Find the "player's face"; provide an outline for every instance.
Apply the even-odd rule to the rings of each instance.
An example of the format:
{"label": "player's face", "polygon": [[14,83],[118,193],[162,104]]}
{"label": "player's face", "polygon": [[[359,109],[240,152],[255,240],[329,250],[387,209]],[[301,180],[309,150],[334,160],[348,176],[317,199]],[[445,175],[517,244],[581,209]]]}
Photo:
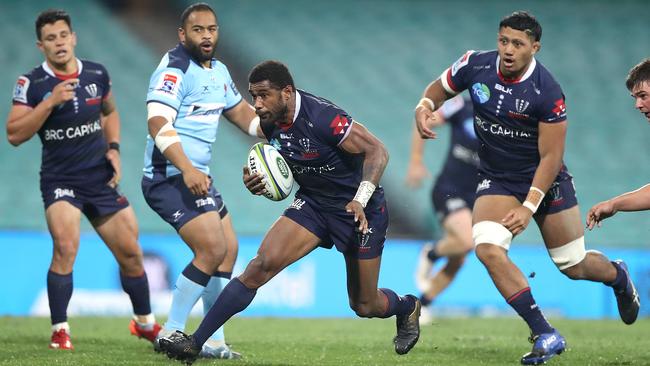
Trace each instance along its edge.
{"label": "player's face", "polygon": [[45,24],[41,29],[41,39],[37,41],[37,46],[43,53],[48,63],[58,69],[64,69],[67,64],[71,62],[75,62],[74,49],[76,45],[76,35],[71,30],[67,23],[63,20],[59,20],[51,24]]}
{"label": "player's face", "polygon": [[203,63],[208,62],[214,57],[216,50],[216,46],[218,39],[218,27],[216,19],[213,13],[209,11],[195,11],[189,15],[184,26],[179,29],[179,37],[181,42],[193,57]]}
{"label": "player's face", "polygon": [[499,30],[498,39],[498,50],[500,58],[499,69],[502,75],[509,79],[515,79],[519,77],[524,73],[531,62],[535,53],[540,49],[540,42],[536,42],[531,39],[526,32],[513,29],[509,27],[504,27]]}
{"label": "player's face", "polygon": [[632,95],[635,99],[635,106],[646,118],[650,123],[650,81],[644,81],[639,85],[634,87],[632,91]]}
{"label": "player's face", "polygon": [[255,109],[255,113],[259,116],[262,123],[266,123],[285,124],[289,122],[288,117],[288,105],[291,95],[291,87],[288,86],[281,90],[273,87],[268,80],[256,83],[249,84],[249,92],[252,97],[252,103]]}

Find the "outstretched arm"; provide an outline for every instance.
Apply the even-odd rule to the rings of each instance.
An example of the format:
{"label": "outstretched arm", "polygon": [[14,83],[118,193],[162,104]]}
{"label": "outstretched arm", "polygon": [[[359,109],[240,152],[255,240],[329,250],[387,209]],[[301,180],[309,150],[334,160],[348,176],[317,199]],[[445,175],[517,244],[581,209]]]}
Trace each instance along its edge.
{"label": "outstretched arm", "polygon": [[360,123],[354,121],[349,134],[341,144],[340,148],[347,152],[355,154],[364,154],[362,181],[356,194],[353,200],[346,205],[346,211],[355,213],[355,222],[359,222],[359,231],[367,234],[368,224],[363,210],[370,199],[383,174],[389,158],[388,152],[382,142],[371,133]]}
{"label": "outstretched arm", "polygon": [[587,212],[586,225],[589,230],[592,230],[596,225],[600,227],[603,220],[614,215],[619,211],[633,211],[650,210],[650,183],[636,190],[622,194],[606,201],[601,202],[595,205]]}
{"label": "outstretched arm", "polygon": [[[431,175],[423,161],[423,156],[425,141],[421,138],[416,126],[414,126],[411,139],[411,151],[409,163],[407,170],[406,183],[409,187],[415,188],[419,187],[423,179],[431,176]],[[439,110],[433,113],[433,116],[430,122],[432,123],[427,127],[436,127],[443,124],[445,120],[442,114]]]}
{"label": "outstretched arm", "polygon": [[454,96],[446,92],[440,79],[437,79],[430,83],[425,90],[422,98],[417,105],[415,109],[415,117],[416,127],[422,139],[431,139],[436,138],[435,132],[431,130],[431,127],[435,125],[434,113],[445,101]]}

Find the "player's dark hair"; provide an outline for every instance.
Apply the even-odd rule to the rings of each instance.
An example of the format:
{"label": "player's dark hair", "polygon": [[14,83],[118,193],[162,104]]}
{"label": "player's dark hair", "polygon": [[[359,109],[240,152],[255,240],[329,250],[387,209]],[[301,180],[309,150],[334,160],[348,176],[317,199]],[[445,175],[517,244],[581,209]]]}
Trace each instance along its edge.
{"label": "player's dark hair", "polygon": [[525,32],[532,40],[537,42],[541,40],[542,32],[542,28],[536,18],[531,14],[525,11],[516,11],[502,19],[499,25],[499,29],[506,27]]}
{"label": "player's dark hair", "polygon": [[35,28],[38,41],[41,40],[41,31],[45,24],[52,24],[60,20],[64,20],[72,31],[71,19],[69,15],[66,11],[59,9],[49,9],[40,13],[37,18],[35,22]]}
{"label": "player's dark hair", "polygon": [[268,80],[273,87],[281,90],[288,85],[295,89],[294,81],[286,65],[281,62],[272,60],[267,60],[255,66],[250,73],[248,79],[251,84]]}
{"label": "player's dark hair", "polygon": [[204,11],[208,11],[212,13],[215,17],[217,19],[216,13],[211,6],[204,2],[200,2],[191,5],[186,8],[182,13],[180,17],[180,27],[182,28],[184,27],[189,16],[194,12]]}
{"label": "player's dark hair", "polygon": [[636,65],[630,70],[626,79],[626,86],[630,92],[636,87],[646,82],[650,83],[650,58],[646,58]]}

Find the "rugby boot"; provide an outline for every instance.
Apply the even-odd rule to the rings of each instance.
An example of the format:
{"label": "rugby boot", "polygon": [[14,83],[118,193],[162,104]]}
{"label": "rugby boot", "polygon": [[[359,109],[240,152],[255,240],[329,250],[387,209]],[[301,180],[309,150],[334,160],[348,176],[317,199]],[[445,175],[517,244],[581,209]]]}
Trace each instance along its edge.
{"label": "rugby boot", "polygon": [[229,345],[225,344],[218,347],[212,347],[206,342],[202,347],[199,357],[203,358],[218,359],[241,359],[242,355],[239,353],[232,350]]}
{"label": "rugby boot", "polygon": [[156,338],[162,327],[158,323],[154,323],[152,329],[146,329],[142,327],[133,319],[129,322],[129,329],[131,334],[139,338],[143,338],[153,343],[155,342]]}
{"label": "rugby boot", "polygon": [[54,349],[69,350],[73,350],[74,348],[71,342],[70,335],[65,329],[59,329],[58,331],[54,331],[51,337],[51,341],[48,348]]}
{"label": "rugby boot", "polygon": [[616,260],[611,262],[622,269],[625,273],[627,277],[627,282],[626,287],[620,291],[613,290],[616,297],[619,314],[622,321],[626,324],[630,325],[636,321],[640,307],[640,302],[638,293],[633,283],[626,264],[621,260]]}
{"label": "rugby boot", "polygon": [[532,351],[522,356],[521,360],[521,364],[526,365],[537,365],[546,363],[546,361],[555,356],[560,354],[566,350],[566,342],[564,338],[557,330],[553,329],[553,332],[536,335],[532,335],[529,340],[533,345]]}
{"label": "rugby boot", "polygon": [[192,335],[188,335],[180,331],[177,331],[169,337],[164,337],[159,340],[160,349],[167,354],[170,359],[176,359],[185,362],[186,365],[191,365],[198,358],[202,348],[196,344]]}
{"label": "rugby boot", "polygon": [[397,334],[393,339],[396,353],[400,354],[400,355],[408,353],[418,341],[420,333],[419,320],[421,309],[421,303],[414,295],[406,295],[414,300],[415,305],[413,311],[407,315],[397,315],[396,318]]}

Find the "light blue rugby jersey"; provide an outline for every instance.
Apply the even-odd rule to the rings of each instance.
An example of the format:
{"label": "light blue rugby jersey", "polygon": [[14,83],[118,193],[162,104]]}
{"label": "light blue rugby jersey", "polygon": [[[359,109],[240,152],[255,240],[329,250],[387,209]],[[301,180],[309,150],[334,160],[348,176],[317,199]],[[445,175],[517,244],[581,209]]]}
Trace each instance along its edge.
{"label": "light blue rugby jersey", "polygon": [[[225,111],[234,107],[242,101],[242,97],[236,88],[227,68],[223,63],[213,59],[210,69],[203,68],[191,57],[182,45],[178,44],[175,48],[166,53],[151,77],[147,97],[147,103],[154,102],[162,103],[177,110],[177,117],[173,124],[180,138],[184,152],[195,167],[206,174],[210,174],[209,165],[211,160],[212,144],[215,140],[220,116]],[[166,159],[156,146],[152,137],[148,135],[144,161],[144,175],[151,179],[162,179],[181,173],[178,169]]]}

